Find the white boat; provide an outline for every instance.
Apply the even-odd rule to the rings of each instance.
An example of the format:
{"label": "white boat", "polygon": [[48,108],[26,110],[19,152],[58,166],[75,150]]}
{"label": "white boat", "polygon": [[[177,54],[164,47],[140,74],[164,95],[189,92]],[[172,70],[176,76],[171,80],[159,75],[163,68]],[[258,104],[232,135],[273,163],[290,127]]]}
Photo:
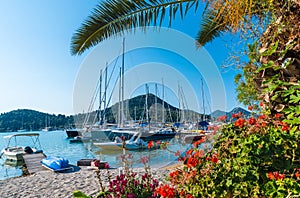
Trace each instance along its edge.
{"label": "white boat", "polygon": [[[15,134],[7,136],[4,136],[5,139],[7,139],[7,145],[2,151],[0,155],[1,158],[3,154],[6,158],[6,160],[15,161],[22,161],[23,159],[23,155],[25,154],[42,153],[41,147],[39,139],[39,134],[37,133],[25,133],[23,134]],[[31,147],[27,145],[28,146],[22,146],[18,145],[17,137],[28,137],[32,140],[32,144],[33,144]]]}
{"label": "white boat", "polygon": [[[125,141],[124,148],[128,150],[133,150],[144,149],[148,148],[148,143],[144,141],[141,139],[142,133],[138,132],[137,132],[128,140]],[[123,148],[123,141],[120,136],[119,138],[118,135],[113,142],[108,142],[94,143],[94,145],[102,149],[118,150]]]}

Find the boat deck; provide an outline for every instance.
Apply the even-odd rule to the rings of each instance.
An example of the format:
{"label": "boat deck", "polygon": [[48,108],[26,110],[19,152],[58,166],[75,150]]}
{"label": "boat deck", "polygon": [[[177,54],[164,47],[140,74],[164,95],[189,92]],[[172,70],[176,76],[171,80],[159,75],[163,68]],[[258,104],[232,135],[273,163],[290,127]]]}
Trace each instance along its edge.
{"label": "boat deck", "polygon": [[42,166],[41,161],[42,159],[46,158],[45,154],[43,153],[37,153],[35,154],[27,154],[23,155],[24,163],[24,165],[28,173],[29,174],[33,174],[33,173],[45,170],[47,170]]}

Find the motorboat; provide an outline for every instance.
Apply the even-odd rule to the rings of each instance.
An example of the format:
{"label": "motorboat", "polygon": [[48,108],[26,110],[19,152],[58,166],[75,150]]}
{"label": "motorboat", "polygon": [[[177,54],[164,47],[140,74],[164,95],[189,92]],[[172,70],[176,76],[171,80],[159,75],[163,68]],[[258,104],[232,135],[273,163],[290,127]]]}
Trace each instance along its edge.
{"label": "motorboat", "polygon": [[142,133],[138,132],[136,132],[129,140],[123,141],[121,137],[117,136],[116,136],[114,141],[112,142],[108,142],[94,143],[94,145],[102,149],[106,149],[115,150],[122,149],[123,147],[128,150],[133,150],[144,149],[148,148],[148,143],[141,139]]}
{"label": "motorboat", "polygon": [[146,132],[143,132],[141,139],[145,141],[151,141],[161,140],[170,139],[174,138],[177,133],[175,129],[173,128],[168,128],[164,129],[161,129],[153,131]]}
{"label": "motorboat", "polygon": [[[27,154],[42,153],[41,147],[39,139],[39,133],[24,133],[20,134],[16,134],[5,136],[4,137],[7,141],[7,145],[2,151],[0,155],[1,158],[3,154],[6,158],[6,160],[15,161],[23,161],[23,155]],[[21,137],[26,138],[24,137],[31,139],[32,141],[32,145],[30,146],[22,146],[18,145],[18,143],[17,139],[20,139]]]}

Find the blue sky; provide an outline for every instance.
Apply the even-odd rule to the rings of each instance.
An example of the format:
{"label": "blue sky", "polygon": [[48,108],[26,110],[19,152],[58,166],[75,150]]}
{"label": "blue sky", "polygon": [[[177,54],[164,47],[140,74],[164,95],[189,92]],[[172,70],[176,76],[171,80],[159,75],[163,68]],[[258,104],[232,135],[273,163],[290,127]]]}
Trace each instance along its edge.
{"label": "blue sky", "polygon": [[[44,112],[58,114],[74,114],[74,90],[84,62],[88,56],[94,49],[88,51],[80,56],[71,56],[70,51],[70,43],[72,35],[79,26],[85,20],[97,3],[97,1],[71,0],[60,1],[56,0],[47,1],[31,0],[24,1],[18,0],[6,1],[2,0],[0,10],[0,24],[1,28],[0,35],[1,42],[0,51],[0,89],[1,93],[0,106],[0,113],[6,112],[17,109],[32,109]],[[228,50],[225,48],[226,40],[230,40],[230,37],[226,36],[210,43],[205,48],[215,62],[220,71],[225,86],[226,96],[226,110],[230,110],[239,105],[235,98],[235,88],[233,82],[233,78],[237,71],[235,70],[222,70],[220,66],[228,55]],[[201,15],[201,11],[195,13],[191,12],[183,22],[179,17],[174,22],[173,28],[180,31],[193,38],[196,36],[199,26],[199,18]],[[134,59],[140,58],[140,60],[135,60],[134,64],[153,61],[164,63],[164,59],[173,59],[168,53],[158,53],[154,51],[147,53],[137,50],[137,54],[141,53],[150,56],[157,56],[162,55],[158,58],[147,58],[135,55]],[[106,50],[108,53],[118,51],[121,46],[114,46]],[[191,67],[186,67],[183,73],[193,72]],[[199,84],[201,81],[191,79],[191,83]],[[191,49],[195,50],[195,46],[191,46]]]}

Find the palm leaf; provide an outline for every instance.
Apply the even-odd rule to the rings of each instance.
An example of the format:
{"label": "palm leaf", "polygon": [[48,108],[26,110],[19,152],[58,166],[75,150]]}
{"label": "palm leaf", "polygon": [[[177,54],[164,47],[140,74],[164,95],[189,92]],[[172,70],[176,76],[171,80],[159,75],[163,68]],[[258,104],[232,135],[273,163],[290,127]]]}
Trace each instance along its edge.
{"label": "palm leaf", "polygon": [[[106,2],[102,2],[96,7],[88,18],[75,33],[72,38],[71,45],[71,51],[72,55],[80,55],[86,50],[96,45],[100,42],[110,37],[138,27],[146,28],[148,26],[153,25],[157,25],[161,26],[164,18],[169,16],[169,26],[179,9],[182,18],[195,4],[198,5],[198,0],[122,0],[110,0]],[[182,8],[182,4],[185,4],[185,9]]]}
{"label": "palm leaf", "polygon": [[217,13],[213,11],[208,11],[203,15],[203,19],[201,24],[200,25],[200,29],[197,35],[196,39],[196,43],[198,47],[199,47],[203,46],[209,42],[211,42],[214,38],[219,37],[222,33],[223,32],[229,29],[227,25],[223,22],[222,17],[218,17],[218,19],[216,19],[217,15]]}

